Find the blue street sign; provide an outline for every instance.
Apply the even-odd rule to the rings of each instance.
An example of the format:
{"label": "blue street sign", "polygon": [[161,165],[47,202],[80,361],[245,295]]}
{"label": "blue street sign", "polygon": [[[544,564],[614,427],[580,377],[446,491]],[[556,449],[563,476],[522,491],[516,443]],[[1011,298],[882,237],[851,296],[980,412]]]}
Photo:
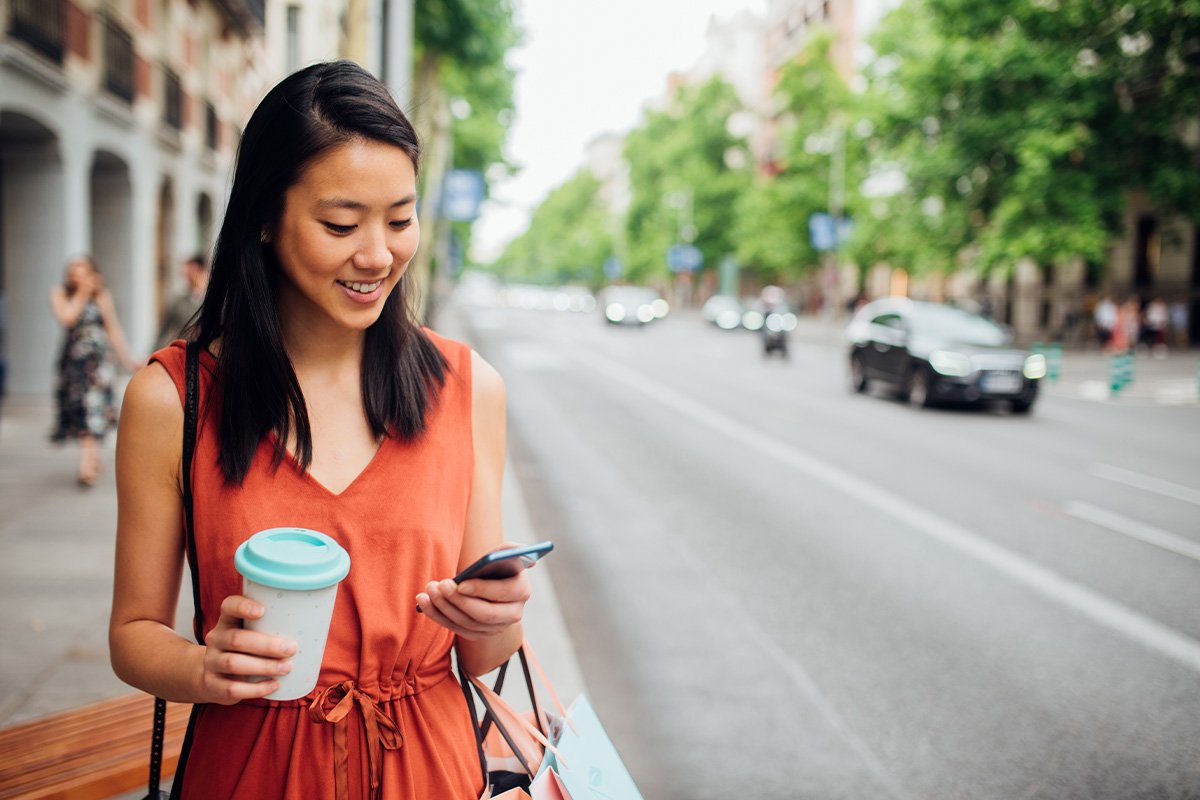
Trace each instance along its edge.
{"label": "blue street sign", "polygon": [[473,221],[479,216],[480,206],[483,200],[485,184],[482,172],[477,170],[454,169],[448,172],[444,179],[442,205],[444,218],[454,221]]}
{"label": "blue street sign", "polygon": [[620,260],[615,256],[611,256],[603,262],[603,272],[606,278],[610,281],[616,280],[621,274],[623,270],[623,266]]}
{"label": "blue street sign", "polygon": [[703,263],[703,255],[699,248],[689,244],[677,244],[671,246],[667,252],[667,265],[672,272],[692,272],[700,268]]}
{"label": "blue street sign", "polygon": [[835,250],[849,239],[853,229],[853,224],[849,217],[842,215],[835,224],[834,218],[830,214],[821,212],[812,214],[809,219],[810,240],[814,249],[823,252]]}

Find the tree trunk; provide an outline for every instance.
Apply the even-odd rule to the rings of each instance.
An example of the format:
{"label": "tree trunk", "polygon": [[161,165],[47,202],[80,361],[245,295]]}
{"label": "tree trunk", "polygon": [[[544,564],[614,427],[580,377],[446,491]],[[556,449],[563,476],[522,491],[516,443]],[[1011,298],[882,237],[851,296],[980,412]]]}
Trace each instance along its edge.
{"label": "tree trunk", "polygon": [[435,261],[438,238],[448,234],[447,226],[440,216],[441,199],[443,180],[451,165],[452,153],[452,133],[449,105],[439,77],[439,61],[436,54],[425,54],[418,65],[415,96],[422,99],[415,106],[414,123],[422,140],[423,149],[419,217],[421,244],[409,267],[409,279],[413,294],[414,305],[418,318],[427,322],[433,310],[434,271],[440,267]]}

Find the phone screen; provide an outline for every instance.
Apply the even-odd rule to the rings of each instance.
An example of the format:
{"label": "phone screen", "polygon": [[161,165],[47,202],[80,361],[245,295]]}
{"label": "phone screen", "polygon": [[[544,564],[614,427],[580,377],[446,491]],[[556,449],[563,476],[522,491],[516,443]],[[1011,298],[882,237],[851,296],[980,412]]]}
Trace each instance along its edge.
{"label": "phone screen", "polygon": [[553,549],[553,542],[546,541],[533,545],[523,546],[496,551],[484,555],[457,575],[453,580],[457,583],[470,579],[497,579],[511,577],[522,570],[531,566],[538,560]]}

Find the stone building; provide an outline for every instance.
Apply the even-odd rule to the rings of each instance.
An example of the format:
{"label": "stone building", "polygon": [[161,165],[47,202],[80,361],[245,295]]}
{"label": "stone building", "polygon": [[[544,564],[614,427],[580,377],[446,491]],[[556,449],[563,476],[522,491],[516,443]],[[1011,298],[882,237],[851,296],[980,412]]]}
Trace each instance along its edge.
{"label": "stone building", "polygon": [[62,279],[69,256],[91,252],[101,268],[135,353],[145,354],[153,341],[162,309],[180,283],[178,264],[190,253],[210,251],[224,206],[229,172],[242,124],[264,88],[262,48],[264,0],[0,0],[0,287],[5,308],[4,354],[8,367],[8,389],[14,394],[42,394],[51,390],[55,360],[62,336],[48,308],[49,289]]}

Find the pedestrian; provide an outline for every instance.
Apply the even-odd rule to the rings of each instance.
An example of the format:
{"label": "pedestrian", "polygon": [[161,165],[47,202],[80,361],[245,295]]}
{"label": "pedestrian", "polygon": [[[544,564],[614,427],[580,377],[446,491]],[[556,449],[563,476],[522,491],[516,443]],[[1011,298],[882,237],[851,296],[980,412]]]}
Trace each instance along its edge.
{"label": "pedestrian", "polygon": [[95,484],[101,470],[100,448],[106,435],[115,424],[114,385],[118,363],[130,372],[137,370],[138,364],[131,358],[111,294],[104,285],[100,271],[90,256],[84,255],[69,260],[63,283],[52,288],[50,298],[52,312],[65,333],[57,364],[55,397],[57,413],[51,440],[59,444],[74,438],[80,442],[80,459],[77,478],[80,486],[89,487]]}
{"label": "pedestrian", "polygon": [[183,334],[198,312],[208,283],[208,266],[204,255],[198,253],[185,260],[182,265],[182,272],[185,282],[185,288],[168,306],[164,314],[156,341],[156,348],[165,347],[174,339]]}
{"label": "pedestrian", "polygon": [[1110,296],[1105,295],[1097,302],[1094,312],[1093,319],[1098,342],[1102,350],[1109,349],[1114,330],[1117,326],[1118,316],[1118,308]]}
{"label": "pedestrian", "polygon": [[[411,281],[404,274],[420,240],[416,211],[417,137],[385,86],[356,64],[342,61],[315,64],[285,78],[264,97],[244,130],[230,194],[194,339],[200,347],[200,406],[193,473],[181,474],[185,348],[181,341],[157,352],[129,385],[121,421],[118,461],[119,519],[110,642],[114,669],[125,682],[165,699],[196,703],[190,735],[176,774],[177,797],[269,800],[273,798],[478,798],[483,790],[475,735],[462,689],[451,672],[451,649],[466,672],[480,675],[505,662],[522,642],[521,618],[530,590],[527,576],[454,584],[455,572],[501,544],[500,498],[505,446],[504,387],[499,375],[468,347],[421,328],[411,317]],[[339,587],[317,687],[301,700],[266,700],[289,669],[295,643],[241,627],[264,610],[242,594],[234,549],[258,530],[287,526],[315,529],[333,537],[351,556],[350,572]],[[192,488],[200,600],[196,625],[202,645],[172,631],[184,543],[182,481]]]}
{"label": "pedestrian", "polygon": [[1177,298],[1170,305],[1169,310],[1170,326],[1175,344],[1181,347],[1187,347],[1189,343],[1189,311],[1187,303],[1183,298]]}
{"label": "pedestrian", "polygon": [[1145,339],[1153,354],[1157,358],[1163,358],[1167,356],[1169,317],[1168,307],[1162,298],[1156,297],[1147,304],[1143,312],[1142,321],[1145,331]]}

